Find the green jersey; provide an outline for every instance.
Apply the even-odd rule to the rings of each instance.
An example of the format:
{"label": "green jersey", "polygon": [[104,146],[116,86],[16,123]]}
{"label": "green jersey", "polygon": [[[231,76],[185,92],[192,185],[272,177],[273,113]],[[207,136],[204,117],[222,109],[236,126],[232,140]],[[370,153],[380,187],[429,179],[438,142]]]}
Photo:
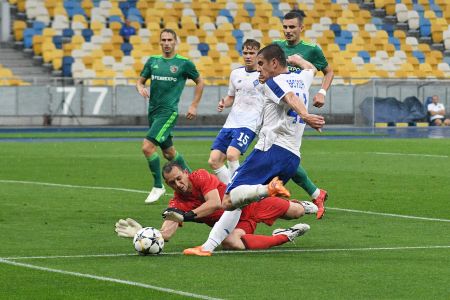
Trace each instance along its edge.
{"label": "green jersey", "polygon": [[[289,45],[286,40],[275,40],[274,43],[279,45],[285,52],[286,56],[290,56],[296,54],[300,55],[306,60],[313,64],[317,69],[321,71],[327,67],[328,63],[320,47],[315,44],[303,41],[301,41],[297,44],[293,46]],[[294,71],[300,69],[297,67],[289,66],[289,70]]]}
{"label": "green jersey", "polygon": [[171,58],[165,58],[161,55],[152,55],[147,61],[140,75],[142,78],[151,79],[149,105],[149,113],[154,111],[160,109],[178,112],[178,104],[187,79],[195,80],[200,76],[194,64],[187,58],[177,54]]}

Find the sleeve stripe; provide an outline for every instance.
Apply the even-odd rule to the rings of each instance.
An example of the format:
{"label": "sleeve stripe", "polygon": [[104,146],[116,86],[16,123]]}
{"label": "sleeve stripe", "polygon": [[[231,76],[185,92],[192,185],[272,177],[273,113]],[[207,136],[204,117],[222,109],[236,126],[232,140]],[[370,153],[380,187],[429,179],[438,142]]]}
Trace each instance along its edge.
{"label": "sleeve stripe", "polygon": [[270,79],[266,81],[267,86],[268,86],[273,93],[279,98],[281,98],[285,93],[282,89],[273,79],[274,78],[270,78]]}

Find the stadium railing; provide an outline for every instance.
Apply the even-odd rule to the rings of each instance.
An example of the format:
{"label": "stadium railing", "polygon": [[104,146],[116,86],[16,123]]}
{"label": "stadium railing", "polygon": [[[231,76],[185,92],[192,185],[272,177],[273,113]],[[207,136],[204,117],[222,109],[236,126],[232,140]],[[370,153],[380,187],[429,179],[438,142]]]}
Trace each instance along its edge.
{"label": "stadium railing", "polygon": [[[0,86],[0,116],[2,125],[39,125],[39,118],[51,116],[56,116],[62,118],[83,118],[89,122],[101,119],[111,125],[116,124],[118,119],[130,125],[137,121],[136,117],[142,117],[146,115],[146,101],[136,92],[134,84],[137,78],[29,78],[23,77],[31,85],[25,86]],[[437,94],[445,106],[450,110],[450,79],[414,79],[410,78],[398,79],[342,78],[337,76],[327,94],[325,106],[319,109],[312,106],[312,99],[320,88],[321,78],[317,78],[310,91],[310,98],[309,108],[311,112],[325,115],[329,124],[351,124],[372,127],[376,126],[375,120],[362,113],[361,106],[364,100],[379,97],[393,97],[401,101],[407,97],[413,96],[418,98],[422,103],[428,96]],[[222,125],[224,114],[217,113],[217,101],[226,94],[228,87],[224,85],[206,85],[198,111],[198,115],[215,117],[217,125]],[[194,87],[191,83],[185,88],[181,97],[179,108],[180,114],[184,114],[188,109],[193,97]],[[210,82],[215,78],[207,78]]]}

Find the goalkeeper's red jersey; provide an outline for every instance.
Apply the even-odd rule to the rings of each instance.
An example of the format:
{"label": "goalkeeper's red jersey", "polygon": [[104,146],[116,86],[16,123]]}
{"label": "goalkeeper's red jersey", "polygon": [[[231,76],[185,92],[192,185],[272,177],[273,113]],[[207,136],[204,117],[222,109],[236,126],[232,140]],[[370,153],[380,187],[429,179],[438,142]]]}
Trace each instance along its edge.
{"label": "goalkeeper's red jersey", "polygon": [[[189,174],[189,179],[192,184],[192,193],[174,193],[174,197],[169,201],[169,207],[174,207],[187,212],[196,208],[203,204],[205,201],[205,195],[212,190],[217,189],[222,200],[227,186],[219,180],[215,175],[211,174],[205,169],[199,169]],[[223,213],[223,210],[217,210],[210,215],[195,220],[195,222],[202,223],[212,226],[218,221]]]}

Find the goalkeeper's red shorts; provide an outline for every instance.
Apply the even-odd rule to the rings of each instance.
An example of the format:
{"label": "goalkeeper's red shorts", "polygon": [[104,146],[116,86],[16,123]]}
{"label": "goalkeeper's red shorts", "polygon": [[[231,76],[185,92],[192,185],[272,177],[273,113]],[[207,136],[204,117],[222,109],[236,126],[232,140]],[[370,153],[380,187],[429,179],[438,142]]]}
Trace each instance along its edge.
{"label": "goalkeeper's red shorts", "polygon": [[287,210],[288,210],[290,205],[290,201],[281,198],[275,197],[267,197],[260,201],[252,203],[243,208],[241,216],[236,228],[239,228],[243,230],[248,234],[253,234],[256,229],[258,223],[264,223],[269,226],[273,225],[276,220],[286,214]]}

